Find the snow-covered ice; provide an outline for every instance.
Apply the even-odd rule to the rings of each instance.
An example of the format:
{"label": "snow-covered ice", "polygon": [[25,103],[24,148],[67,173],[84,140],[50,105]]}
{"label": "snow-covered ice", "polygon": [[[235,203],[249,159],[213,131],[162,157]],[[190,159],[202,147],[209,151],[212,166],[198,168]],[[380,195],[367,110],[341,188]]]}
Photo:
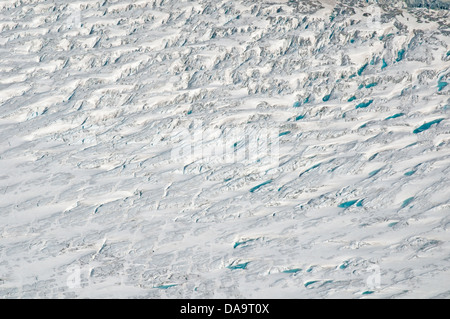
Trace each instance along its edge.
{"label": "snow-covered ice", "polygon": [[449,1],[257,0],[0,0],[0,298],[450,298],[450,60]]}

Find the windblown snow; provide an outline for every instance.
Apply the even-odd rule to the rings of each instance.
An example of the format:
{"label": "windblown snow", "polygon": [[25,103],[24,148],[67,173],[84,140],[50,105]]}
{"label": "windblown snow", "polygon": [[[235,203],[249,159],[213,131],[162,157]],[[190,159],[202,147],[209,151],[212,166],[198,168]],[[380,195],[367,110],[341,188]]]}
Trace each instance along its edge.
{"label": "windblown snow", "polygon": [[450,298],[450,31],[448,1],[421,1],[281,0],[263,1],[197,0],[1,0],[0,11],[0,298]]}

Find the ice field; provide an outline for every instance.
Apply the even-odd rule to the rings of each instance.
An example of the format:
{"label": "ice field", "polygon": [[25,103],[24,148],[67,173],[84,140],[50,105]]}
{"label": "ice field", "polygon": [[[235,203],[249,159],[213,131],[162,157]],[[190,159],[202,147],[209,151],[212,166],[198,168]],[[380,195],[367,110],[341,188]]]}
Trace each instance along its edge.
{"label": "ice field", "polygon": [[0,0],[0,298],[450,298],[450,1],[254,0],[53,0]]}

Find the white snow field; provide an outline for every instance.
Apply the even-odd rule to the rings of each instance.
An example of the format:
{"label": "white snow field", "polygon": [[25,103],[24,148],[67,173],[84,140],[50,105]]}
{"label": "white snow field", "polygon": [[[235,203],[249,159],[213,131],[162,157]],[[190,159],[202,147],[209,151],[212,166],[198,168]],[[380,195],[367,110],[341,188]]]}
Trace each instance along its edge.
{"label": "white snow field", "polygon": [[450,298],[450,14],[445,1],[241,0],[0,0],[0,298]]}

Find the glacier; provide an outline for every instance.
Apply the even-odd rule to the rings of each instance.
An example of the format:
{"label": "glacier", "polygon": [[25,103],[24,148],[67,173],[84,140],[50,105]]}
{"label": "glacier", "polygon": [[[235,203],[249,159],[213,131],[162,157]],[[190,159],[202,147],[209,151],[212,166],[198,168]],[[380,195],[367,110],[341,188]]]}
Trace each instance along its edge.
{"label": "glacier", "polygon": [[449,1],[257,0],[55,0],[2,0],[0,10],[0,298],[356,298],[450,298],[450,85],[450,26]]}

